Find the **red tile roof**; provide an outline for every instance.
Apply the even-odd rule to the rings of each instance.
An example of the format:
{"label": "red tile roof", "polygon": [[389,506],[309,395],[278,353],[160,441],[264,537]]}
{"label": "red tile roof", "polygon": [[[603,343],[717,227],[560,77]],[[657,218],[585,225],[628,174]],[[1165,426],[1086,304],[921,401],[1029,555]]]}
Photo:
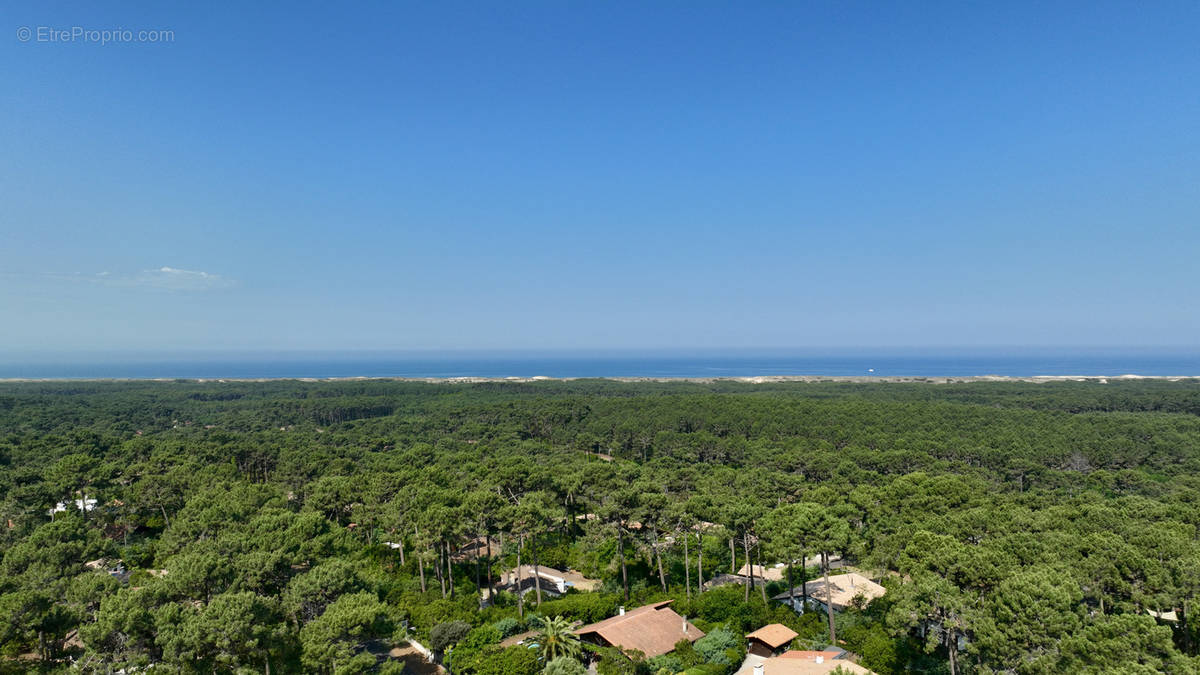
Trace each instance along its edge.
{"label": "red tile roof", "polygon": [[812,660],[821,655],[826,660],[835,659],[843,653],[835,651],[789,650],[775,658],[792,659],[805,659]]}
{"label": "red tile roof", "polygon": [[[828,675],[839,668],[845,671],[859,675],[873,675],[871,671],[847,659],[837,658],[844,653],[831,651],[825,652],[793,650],[772,658],[763,661],[764,675]],[[819,656],[822,662],[816,662]]]}
{"label": "red tile roof", "polygon": [[668,600],[636,608],[625,613],[578,629],[574,633],[581,636],[596,634],[607,643],[627,651],[639,650],[648,658],[671,652],[678,641],[684,638],[693,642],[706,634],[667,606],[673,601]]}

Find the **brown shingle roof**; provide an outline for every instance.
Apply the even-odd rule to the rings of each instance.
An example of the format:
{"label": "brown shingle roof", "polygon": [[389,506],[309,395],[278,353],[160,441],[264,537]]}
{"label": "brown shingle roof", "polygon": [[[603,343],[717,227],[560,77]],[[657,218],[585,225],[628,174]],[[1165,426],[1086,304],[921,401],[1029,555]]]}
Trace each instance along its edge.
{"label": "brown shingle roof", "polygon": [[789,643],[799,635],[796,632],[782,624],[774,623],[762,627],[751,633],[745,636],[748,639],[755,639],[760,641],[775,649]]}
{"label": "brown shingle roof", "polygon": [[671,652],[678,641],[684,639],[694,642],[705,634],[667,606],[673,601],[668,600],[643,606],[614,617],[579,628],[574,633],[581,636],[596,634],[607,643],[627,651],[632,650],[641,651],[647,659]]}

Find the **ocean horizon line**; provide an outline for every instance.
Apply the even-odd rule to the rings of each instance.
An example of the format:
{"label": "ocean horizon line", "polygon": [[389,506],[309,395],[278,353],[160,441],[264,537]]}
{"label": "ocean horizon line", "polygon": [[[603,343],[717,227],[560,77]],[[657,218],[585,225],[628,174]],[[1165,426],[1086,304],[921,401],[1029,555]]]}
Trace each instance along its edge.
{"label": "ocean horizon line", "polygon": [[378,376],[356,375],[321,377],[295,376],[241,377],[0,377],[0,384],[78,382],[119,383],[138,382],[235,383],[278,382],[351,382],[356,381],[438,383],[522,383],[545,382],[608,381],[629,383],[644,382],[735,382],[753,384],[812,383],[952,383],[993,382],[1098,382],[1106,385],[1109,381],[1127,382],[1143,380],[1176,382],[1186,380],[1200,380],[1200,374],[1150,375],[1129,373],[1120,375],[1084,374],[1016,376],[1009,375],[774,375],[689,377],[685,376],[519,376],[497,377],[475,376]]}
{"label": "ocean horizon line", "polygon": [[817,377],[1040,377],[1110,378],[1124,376],[1187,378],[1200,376],[1200,353],[1176,351],[1069,351],[1009,353],[917,353],[771,354],[653,355],[644,353],[627,355],[541,355],[417,357],[344,355],[340,357],[275,356],[271,358],[145,358],[0,361],[0,380],[108,380],[193,379],[218,380],[389,378],[417,380],[474,378],[490,380],[544,378],[561,379],[609,378],[690,379]]}

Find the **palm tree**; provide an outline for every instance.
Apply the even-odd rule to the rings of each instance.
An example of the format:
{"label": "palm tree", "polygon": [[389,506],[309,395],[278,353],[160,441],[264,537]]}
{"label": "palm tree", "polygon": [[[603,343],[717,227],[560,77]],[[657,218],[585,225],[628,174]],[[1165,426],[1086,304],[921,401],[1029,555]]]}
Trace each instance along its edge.
{"label": "palm tree", "polygon": [[579,637],[572,632],[570,623],[560,615],[553,618],[543,617],[538,617],[541,624],[538,634],[541,655],[544,661],[548,662],[558,657],[563,656],[578,658],[582,651]]}

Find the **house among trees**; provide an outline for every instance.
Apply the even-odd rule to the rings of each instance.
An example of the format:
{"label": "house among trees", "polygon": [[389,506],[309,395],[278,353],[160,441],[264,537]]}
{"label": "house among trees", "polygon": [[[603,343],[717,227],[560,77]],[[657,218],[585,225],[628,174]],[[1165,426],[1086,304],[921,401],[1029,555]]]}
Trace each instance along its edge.
{"label": "house among trees", "polygon": [[102,571],[106,573],[111,577],[122,583],[127,583],[131,575],[124,565],[123,561],[117,560],[114,562],[104,558],[86,562],[85,561],[84,566],[88,570],[97,572]]}
{"label": "house among trees", "polygon": [[600,587],[600,581],[587,578],[573,571],[561,571],[547,566],[537,566],[536,571],[534,565],[521,565],[520,568],[514,568],[504,573],[501,578],[500,590],[524,594],[534,590],[536,585],[540,584],[541,593],[556,597],[566,593],[570,587],[582,591],[594,591]]}
{"label": "house among trees", "polygon": [[[835,611],[843,611],[854,604],[856,598],[861,598],[864,606],[873,600],[884,595],[887,589],[855,571],[829,577],[830,589],[826,590],[826,582],[824,578],[816,579],[808,582],[802,587],[796,587],[790,591],[774,596],[774,600],[788,604],[799,614],[809,610],[826,611],[826,603],[832,595],[832,606]],[[807,598],[808,608],[804,607],[804,598]]]}
{"label": "house among trees", "polygon": [[617,616],[582,627],[573,632],[583,640],[601,646],[617,647],[626,652],[640,651],[647,659],[674,651],[676,643],[685,639],[692,642],[704,637],[704,633],[668,606],[674,601],[666,600],[627,611],[622,607]]}
{"label": "house among trees", "polygon": [[[725,573],[721,573],[705,582],[702,587],[705,591],[722,586],[734,584],[744,585],[752,583],[749,576]],[[763,579],[756,576],[753,580],[753,587],[757,588],[764,583]]]}
{"label": "house among trees", "polygon": [[782,562],[771,567],[759,565],[749,565],[745,564],[738,570],[737,576],[750,577],[753,570],[753,576],[756,581],[763,580],[768,582],[777,581],[783,581],[786,567]]}
{"label": "house among trees", "polygon": [[1162,611],[1151,609],[1146,609],[1146,614],[1159,620],[1174,624],[1178,624],[1179,620],[1177,611],[1174,610]]}
{"label": "house among trees", "polygon": [[483,557],[491,558],[498,557],[502,551],[498,541],[494,541],[489,537],[472,537],[455,552],[452,556],[453,562],[463,562]]}
{"label": "house among trees", "polygon": [[737,675],[826,675],[839,669],[843,672],[859,675],[875,675],[870,670],[846,659],[844,651],[808,651],[790,650],[751,666],[749,672],[738,671]]}
{"label": "house among trees", "polygon": [[[736,574],[726,573],[718,574],[703,584],[705,590],[725,585],[736,584],[744,585],[753,583],[753,587],[757,588],[765,583],[785,581],[788,567],[786,563],[777,563],[771,566],[743,564],[738,570]],[[831,555],[828,562],[830,569],[839,569],[845,566],[844,561],[839,555]],[[818,564],[818,559],[812,558],[804,561],[803,565],[810,566]],[[793,568],[802,563],[798,560],[793,564]]]}
{"label": "house among trees", "polygon": [[782,653],[799,634],[780,623],[773,623],[762,627],[745,636],[747,640],[747,652],[757,656],[770,657]]}

